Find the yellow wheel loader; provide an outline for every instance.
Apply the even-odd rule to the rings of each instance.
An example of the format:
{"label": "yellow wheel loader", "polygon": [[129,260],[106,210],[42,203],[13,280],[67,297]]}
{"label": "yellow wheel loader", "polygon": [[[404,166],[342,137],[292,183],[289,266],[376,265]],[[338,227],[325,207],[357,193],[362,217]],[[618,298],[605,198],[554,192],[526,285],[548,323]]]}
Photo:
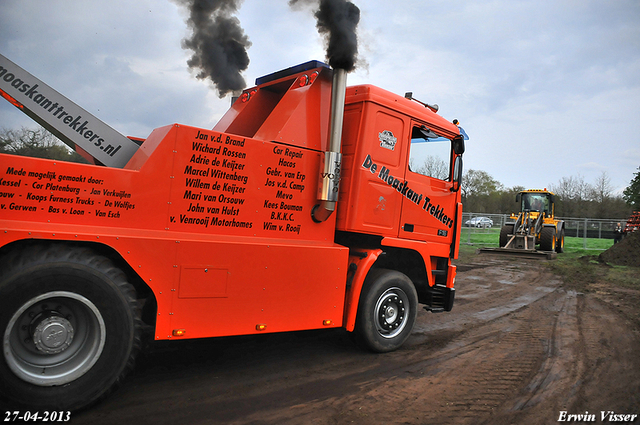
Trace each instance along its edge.
{"label": "yellow wheel loader", "polygon": [[516,214],[512,213],[510,217],[500,231],[499,244],[500,248],[485,248],[479,251],[484,252],[501,252],[521,254],[545,255],[548,259],[555,258],[556,253],[562,253],[564,249],[564,222],[555,218],[554,206],[555,202],[555,194],[546,190],[540,190],[532,189],[519,192],[516,197],[516,202],[520,204],[520,212]]}

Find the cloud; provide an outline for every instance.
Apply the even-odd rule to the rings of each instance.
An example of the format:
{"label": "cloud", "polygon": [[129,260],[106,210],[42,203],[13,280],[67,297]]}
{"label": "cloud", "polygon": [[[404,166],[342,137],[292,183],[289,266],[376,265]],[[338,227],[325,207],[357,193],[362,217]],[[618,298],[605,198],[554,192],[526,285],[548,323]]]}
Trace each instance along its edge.
{"label": "cloud", "polygon": [[[596,163],[610,174],[613,187],[626,187],[640,163],[638,148],[640,104],[640,5],[636,0],[601,1],[547,0],[542,1],[402,0],[353,0],[362,12],[358,26],[359,53],[369,64],[368,68],[359,68],[348,76],[348,84],[375,84],[399,94],[412,91],[417,99],[440,105],[440,114],[448,119],[458,118],[469,135],[464,167],[485,170],[506,186],[543,186],[579,173],[599,173],[602,168],[584,168],[585,164]],[[114,0],[107,3],[88,0],[3,0],[0,18],[0,52],[124,133],[144,137],[154,128],[175,122],[210,128],[229,107],[229,99],[219,100],[209,84],[197,80],[187,67],[188,53],[181,48],[181,40],[189,34],[186,12],[172,1],[135,1]],[[248,52],[251,61],[244,75],[249,86],[256,77],[312,59],[324,59],[324,46],[311,13],[291,10],[286,0],[243,3],[237,15],[252,44]],[[6,102],[0,102],[0,127],[30,122]]]}

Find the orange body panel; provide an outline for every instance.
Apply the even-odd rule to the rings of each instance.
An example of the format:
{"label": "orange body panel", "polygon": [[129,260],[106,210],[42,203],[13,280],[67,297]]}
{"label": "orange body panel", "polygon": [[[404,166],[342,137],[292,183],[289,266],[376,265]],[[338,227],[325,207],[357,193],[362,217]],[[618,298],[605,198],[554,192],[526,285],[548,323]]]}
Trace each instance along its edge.
{"label": "orange body panel", "polygon": [[153,290],[158,302],[157,338],[170,338],[172,329],[185,328],[187,337],[198,337],[253,333],[257,323],[266,323],[268,332],[320,328],[326,319],[338,327],[342,322],[348,249],[333,243],[335,217],[323,223],[313,223],[309,212],[316,202],[316,188],[320,154],[315,151],[182,126],[175,125],[154,130],[124,170],[0,154],[0,177],[3,183],[0,204],[1,245],[22,239],[41,239],[87,241],[107,244],[118,252]]}
{"label": "orange body panel", "polygon": [[[329,115],[331,96],[331,70],[327,68],[319,68],[317,77],[312,84],[302,85],[298,84],[300,75],[293,75],[261,85],[259,90],[253,88],[245,90],[248,100],[235,102],[230,109],[215,126],[213,130],[266,141],[274,141],[320,151],[327,150],[328,141]],[[302,75],[310,75],[315,71],[310,71]]]}

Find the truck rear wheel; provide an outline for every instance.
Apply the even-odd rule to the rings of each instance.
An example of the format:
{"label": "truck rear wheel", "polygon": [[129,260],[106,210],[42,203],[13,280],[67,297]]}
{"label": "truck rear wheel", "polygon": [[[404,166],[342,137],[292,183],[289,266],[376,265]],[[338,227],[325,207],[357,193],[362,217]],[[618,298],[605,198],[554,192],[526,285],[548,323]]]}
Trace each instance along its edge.
{"label": "truck rear wheel", "polygon": [[109,393],[132,367],[134,357],[139,347],[141,323],[137,312],[134,288],[126,281],[124,273],[109,260],[85,248],[51,245],[34,247],[0,258],[0,295],[3,305],[0,315],[0,334],[2,338],[2,360],[0,364],[0,394],[18,405],[34,409],[77,410],[94,402]]}
{"label": "truck rear wheel", "polygon": [[395,350],[403,344],[412,331],[417,314],[417,295],[414,285],[408,277],[400,272],[384,269],[375,269],[370,271],[365,281],[358,308],[355,332],[356,341],[362,346],[374,352],[387,352]]}
{"label": "truck rear wheel", "polygon": [[546,251],[555,251],[556,247],[556,231],[555,227],[543,227],[543,228],[540,234],[540,246],[541,250]]}

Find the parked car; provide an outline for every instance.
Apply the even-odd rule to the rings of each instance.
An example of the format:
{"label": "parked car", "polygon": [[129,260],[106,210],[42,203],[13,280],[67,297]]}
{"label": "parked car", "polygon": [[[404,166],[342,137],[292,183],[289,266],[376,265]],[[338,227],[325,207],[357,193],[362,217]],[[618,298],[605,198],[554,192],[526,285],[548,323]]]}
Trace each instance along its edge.
{"label": "parked car", "polygon": [[474,217],[464,223],[468,227],[489,228],[493,226],[493,222],[490,218],[486,217]]}

